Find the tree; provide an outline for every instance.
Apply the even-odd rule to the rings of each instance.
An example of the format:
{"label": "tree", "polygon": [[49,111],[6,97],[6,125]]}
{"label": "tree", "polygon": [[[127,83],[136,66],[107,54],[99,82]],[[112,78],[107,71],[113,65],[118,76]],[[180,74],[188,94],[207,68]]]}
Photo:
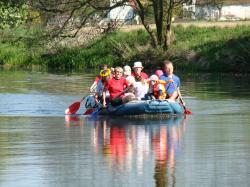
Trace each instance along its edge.
{"label": "tree", "polygon": [[[171,43],[171,29],[173,16],[175,8],[185,3],[191,2],[188,0],[113,0],[111,5],[109,0],[63,0],[57,1],[49,0],[30,0],[29,4],[34,7],[41,12],[41,15],[45,15],[49,16],[67,13],[68,17],[65,20],[61,28],[56,33],[57,35],[63,32],[67,25],[70,25],[70,20],[74,19],[77,20],[74,25],[76,29],[72,36],[76,35],[80,29],[88,24],[91,19],[93,20],[94,17],[98,17],[100,22],[102,18],[107,16],[111,10],[121,6],[131,6],[136,14],[140,16],[141,22],[149,35],[151,39],[151,43],[153,47],[163,47],[164,49],[168,49]],[[156,25],[156,30],[153,30],[151,24],[150,19],[151,21],[153,16],[153,25]]]}
{"label": "tree", "polygon": [[222,8],[224,4],[224,0],[212,0],[211,4],[212,2],[212,6],[213,5],[217,8],[219,12],[219,16],[218,19],[220,19],[222,15]]}
{"label": "tree", "polygon": [[[5,22],[1,21],[2,25],[8,23],[9,26],[14,26],[20,23],[26,19],[27,21],[27,14],[25,14],[25,7],[29,7],[29,11],[38,12],[39,14],[33,14],[29,13],[28,16],[36,15],[36,20],[38,15],[42,18],[44,25],[53,17],[60,21],[60,28],[56,27],[52,30],[50,30],[52,36],[75,37],[78,33],[80,29],[90,25],[97,24],[110,13],[110,11],[118,7],[124,6],[128,6],[132,7],[134,11],[140,18],[141,22],[149,35],[151,39],[151,43],[154,48],[161,47],[165,49],[169,49],[171,42],[172,30],[171,30],[173,15],[174,17],[174,11],[184,3],[188,3],[192,0],[6,0],[1,2],[0,6],[4,8],[7,12],[2,13],[1,19],[3,18]],[[108,24],[111,26],[116,26],[116,24]],[[155,31],[153,28],[154,24],[156,27]],[[33,20],[29,16],[29,20]],[[116,21],[112,22],[116,23]]]}
{"label": "tree", "polygon": [[[140,16],[142,23],[149,34],[150,35],[153,47],[156,47],[160,46],[164,48],[164,49],[168,49],[170,47],[171,41],[171,37],[172,33],[171,29],[173,17],[175,9],[184,3],[189,3],[192,1],[190,0],[149,0],[143,5],[140,0],[133,0],[134,8],[139,16]],[[156,26],[156,33],[151,29],[150,25],[146,22],[147,12],[146,10],[151,7],[153,8],[154,22]]]}
{"label": "tree", "polygon": [[[60,22],[60,28],[56,27],[52,30],[53,36],[75,37],[81,29],[87,26],[91,25],[96,24],[106,17],[111,10],[119,6],[122,6],[127,0],[120,1],[115,4],[111,6],[109,0],[61,0],[57,1],[53,0],[29,0],[28,2],[31,7],[40,12],[40,14],[43,19],[45,26],[52,18]],[[73,32],[68,33],[69,30]]]}
{"label": "tree", "polygon": [[0,1],[0,29],[11,28],[15,27],[26,21],[27,17],[27,5],[23,2],[25,1],[15,0],[11,1],[3,0],[4,1]]}

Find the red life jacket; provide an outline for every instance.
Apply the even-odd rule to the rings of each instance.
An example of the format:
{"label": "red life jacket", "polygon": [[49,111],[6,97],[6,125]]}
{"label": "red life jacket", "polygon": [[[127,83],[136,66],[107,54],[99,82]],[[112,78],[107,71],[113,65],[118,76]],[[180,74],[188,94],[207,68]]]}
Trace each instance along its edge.
{"label": "red life jacket", "polygon": [[[164,80],[164,84],[162,81],[157,81],[153,86],[151,83],[152,92],[155,98],[158,99],[166,99],[167,93],[166,94],[165,84],[166,84]],[[159,92],[161,90],[162,92],[159,96]]]}

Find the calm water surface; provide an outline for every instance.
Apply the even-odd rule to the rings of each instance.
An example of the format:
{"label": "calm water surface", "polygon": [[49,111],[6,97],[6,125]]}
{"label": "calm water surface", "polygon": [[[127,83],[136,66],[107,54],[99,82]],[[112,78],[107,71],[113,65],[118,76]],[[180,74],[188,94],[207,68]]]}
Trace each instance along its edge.
{"label": "calm water surface", "polygon": [[[64,116],[64,111],[69,105],[88,93],[88,87],[94,76],[90,74],[54,74],[35,72],[14,72],[0,71],[0,186],[120,186],[181,186],[250,186],[250,113],[249,109],[250,99],[250,76],[214,75],[181,75],[183,95],[188,106],[193,112],[191,116],[168,119],[160,118],[140,118],[134,119],[79,116],[72,117]],[[80,109],[79,114],[84,110]]]}

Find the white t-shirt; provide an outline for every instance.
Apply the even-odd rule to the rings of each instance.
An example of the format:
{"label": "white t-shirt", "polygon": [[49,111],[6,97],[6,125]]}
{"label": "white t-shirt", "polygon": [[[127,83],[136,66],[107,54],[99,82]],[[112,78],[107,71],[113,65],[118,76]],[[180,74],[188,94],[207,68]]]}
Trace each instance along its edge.
{"label": "white t-shirt", "polygon": [[131,75],[130,75],[126,77],[126,81],[127,80],[129,84],[134,84],[135,82],[135,78]]}
{"label": "white t-shirt", "polygon": [[145,96],[148,92],[149,86],[147,83],[137,82],[134,83],[135,94],[136,98],[140,100],[145,97]]}

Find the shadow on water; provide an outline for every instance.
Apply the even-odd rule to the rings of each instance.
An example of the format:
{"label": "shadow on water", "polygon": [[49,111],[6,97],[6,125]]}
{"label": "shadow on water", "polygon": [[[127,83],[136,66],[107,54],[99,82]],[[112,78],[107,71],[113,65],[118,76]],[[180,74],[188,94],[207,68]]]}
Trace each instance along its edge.
{"label": "shadow on water", "polygon": [[[139,177],[148,176],[153,177],[152,182],[156,186],[167,186],[176,184],[175,171],[175,159],[181,152],[182,137],[185,132],[187,119],[182,116],[165,119],[154,118],[150,119],[143,119],[139,118],[135,119],[129,119],[118,117],[111,117],[85,118],[83,119],[78,116],[66,116],[65,121],[66,127],[71,128],[83,125],[83,121],[88,121],[85,125],[87,124],[92,126],[92,145],[96,156],[97,155],[101,155],[110,170],[117,175],[120,174],[118,177],[126,178],[129,172],[136,170],[136,176]],[[133,183],[133,187],[137,185]]]}

